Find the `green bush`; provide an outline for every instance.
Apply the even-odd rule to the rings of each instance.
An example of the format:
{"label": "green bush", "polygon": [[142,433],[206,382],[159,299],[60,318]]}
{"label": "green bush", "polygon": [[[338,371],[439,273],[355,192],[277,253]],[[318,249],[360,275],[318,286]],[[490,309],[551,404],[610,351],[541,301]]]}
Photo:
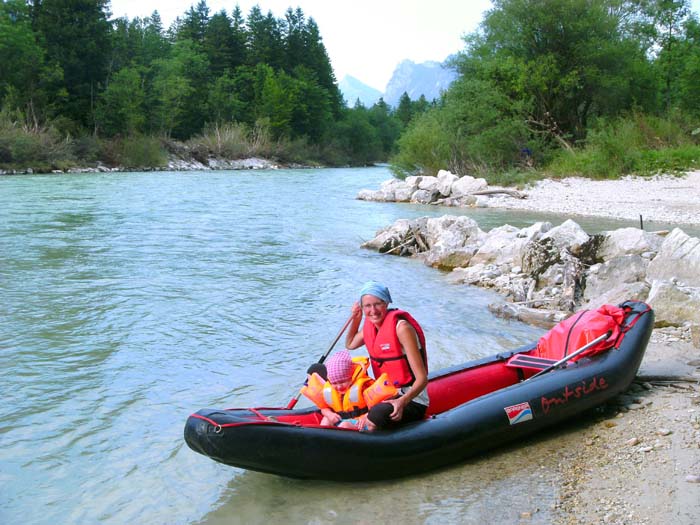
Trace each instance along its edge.
{"label": "green bush", "polygon": [[110,165],[119,166],[126,168],[135,168],[162,167],[167,165],[167,154],[158,138],[147,136],[132,136],[124,139],[116,139],[106,143],[104,160]]}
{"label": "green bush", "polygon": [[236,159],[244,157],[250,148],[248,136],[248,131],[245,125],[232,122],[231,123],[219,124],[209,126],[199,135],[188,141],[188,145],[193,149],[200,149],[212,156],[229,159]]}
{"label": "green bush", "polygon": [[0,115],[0,166],[4,169],[26,169],[31,168],[38,172],[56,169],[63,169],[75,163],[75,157],[70,139],[64,138],[51,126],[34,130],[28,129],[21,120],[21,116],[4,111]]}
{"label": "green bush", "polygon": [[551,175],[560,176],[576,175],[594,178],[618,178],[627,174],[650,175],[661,173],[675,173],[697,167],[700,160],[700,147],[692,133],[692,123],[684,121],[683,116],[675,115],[665,118],[635,113],[609,121],[600,119],[589,133],[584,146],[573,151],[560,151],[545,170]]}

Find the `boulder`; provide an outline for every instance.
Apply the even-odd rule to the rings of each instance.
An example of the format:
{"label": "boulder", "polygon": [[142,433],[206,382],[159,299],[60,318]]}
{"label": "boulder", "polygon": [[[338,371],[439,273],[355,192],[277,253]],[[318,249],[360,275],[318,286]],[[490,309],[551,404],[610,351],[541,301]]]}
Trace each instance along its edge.
{"label": "boulder", "polygon": [[420,184],[422,179],[423,179],[423,176],[410,176],[405,178],[404,182],[409,189],[413,192],[419,189]]}
{"label": "boulder", "polygon": [[459,177],[446,170],[441,170],[438,172],[437,179],[438,181],[437,188],[440,193],[444,198],[450,196],[452,189],[452,185]]}
{"label": "boulder", "polygon": [[429,249],[423,256],[425,264],[443,269],[451,269],[458,267],[467,266],[483,240],[484,233],[473,219],[465,216],[445,216],[427,219],[425,226],[424,237]]}
{"label": "boulder", "polygon": [[380,230],[376,233],[375,238],[362,244],[362,247],[376,250],[382,253],[390,252],[402,244],[410,232],[413,226],[412,221],[405,219],[399,219],[389,226]]}
{"label": "boulder", "polygon": [[429,204],[438,199],[439,193],[437,189],[434,186],[432,190],[422,189],[418,189],[412,194],[410,198],[410,202],[422,204]]}
{"label": "boulder", "polygon": [[681,326],[686,323],[695,324],[700,324],[700,288],[680,285],[670,281],[655,280],[652,284],[647,301],[655,310],[655,326],[659,327],[668,326]]}
{"label": "boulder", "polygon": [[396,186],[394,193],[394,202],[410,202],[414,190],[409,186],[405,184],[402,186]]}
{"label": "boulder", "polygon": [[609,231],[603,233],[603,240],[598,250],[598,257],[606,261],[620,256],[636,254],[639,255],[647,253],[654,254],[658,252],[663,240],[659,235],[647,232],[637,228],[630,227]]}
{"label": "boulder", "polygon": [[552,265],[561,262],[561,252],[554,243],[553,238],[541,239],[534,239],[526,244],[522,252],[522,271],[536,279]]}
{"label": "boulder", "polygon": [[477,191],[481,191],[486,189],[488,185],[485,179],[481,178],[476,178],[469,176],[465,176],[460,178],[452,183],[450,196],[455,197],[459,197],[470,194]]}
{"label": "boulder", "polygon": [[487,233],[483,243],[474,257],[472,264],[487,263],[510,266],[521,266],[526,245],[530,242],[539,238],[552,227],[551,223],[545,222],[538,222],[527,228],[519,229],[509,225],[494,228]]}
{"label": "boulder", "polygon": [[554,245],[560,250],[567,250],[575,256],[580,252],[582,247],[589,239],[588,234],[577,223],[568,218],[564,223],[545,232],[541,237],[542,240],[551,239]]}
{"label": "boulder", "polygon": [[438,178],[433,176],[422,176],[417,187],[422,190],[426,190],[430,192],[437,189],[438,183]]}
{"label": "boulder", "polygon": [[609,290],[613,289],[622,284],[627,284],[640,282],[644,282],[649,261],[640,255],[622,255],[605,262],[590,267],[586,276],[583,299],[587,302],[604,294]]}
{"label": "boulder", "polygon": [[688,286],[700,286],[700,239],[688,235],[679,228],[675,228],[663,241],[656,256],[652,260],[647,270],[647,280],[651,282],[657,280],[662,281],[675,279]]}
{"label": "boulder", "polygon": [[500,227],[494,228],[487,233],[483,242],[474,256],[471,264],[487,264],[491,263],[499,265],[503,263],[513,265],[514,258],[516,238],[521,229],[506,224]]}
{"label": "boulder", "polygon": [[635,300],[646,301],[648,296],[650,287],[646,282],[636,282],[632,283],[621,283],[611,288],[607,289],[597,296],[591,297],[581,305],[581,309],[595,309],[605,304],[610,304],[617,305],[627,300]]}

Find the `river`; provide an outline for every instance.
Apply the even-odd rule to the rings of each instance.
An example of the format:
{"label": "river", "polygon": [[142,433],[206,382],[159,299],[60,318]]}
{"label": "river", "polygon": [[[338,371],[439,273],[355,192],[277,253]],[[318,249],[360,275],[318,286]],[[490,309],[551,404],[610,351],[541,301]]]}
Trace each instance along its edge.
{"label": "river", "polygon": [[[534,341],[542,330],[491,316],[486,305],[502,300],[487,290],[449,284],[445,275],[414,260],[382,255],[359,248],[361,243],[398,218],[471,212],[484,230],[508,222],[522,227],[545,216],[489,210],[469,210],[358,201],[354,197],[361,188],[376,188],[391,175],[386,168],[217,172],[173,172],[9,176],[0,178],[0,487],[0,523],[46,524],[67,523],[360,523],[381,522],[426,523],[502,521],[516,523],[521,512],[539,508],[532,521],[546,523],[557,491],[554,468],[545,458],[531,459],[526,448],[515,446],[441,471],[398,481],[352,485],[292,480],[225,467],[189,450],[181,437],[186,416],[202,407],[286,405],[303,381],[305,368],[323,354],[346,319],[361,284],[372,278],[388,284],[396,305],[412,312],[427,332],[432,370]],[[587,229],[615,227],[625,223],[582,222]]]}

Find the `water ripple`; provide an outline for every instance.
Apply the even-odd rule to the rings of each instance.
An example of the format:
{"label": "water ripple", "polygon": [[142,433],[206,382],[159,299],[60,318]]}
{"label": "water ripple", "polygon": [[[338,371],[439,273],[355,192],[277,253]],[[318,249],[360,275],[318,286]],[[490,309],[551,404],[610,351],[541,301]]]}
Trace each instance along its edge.
{"label": "water ripple", "polygon": [[[413,260],[385,257],[359,248],[359,242],[396,218],[425,213],[425,209],[356,201],[353,197],[361,187],[375,186],[389,175],[385,170],[313,170],[242,173],[147,173],[1,178],[0,183],[0,372],[3,402],[0,408],[0,504],[3,522],[50,524],[55,522],[100,523],[192,523],[206,515],[240,471],[219,466],[183,447],[182,428],[187,415],[201,407],[261,406],[285,403],[298,391],[308,365],[324,354],[349,313],[360,284],[371,278],[387,282],[398,305],[409,309],[427,328],[432,369],[530,341],[540,331],[492,318],[485,306],[496,297],[485,291],[448,285],[441,274]],[[286,484],[273,482],[278,497]]]}

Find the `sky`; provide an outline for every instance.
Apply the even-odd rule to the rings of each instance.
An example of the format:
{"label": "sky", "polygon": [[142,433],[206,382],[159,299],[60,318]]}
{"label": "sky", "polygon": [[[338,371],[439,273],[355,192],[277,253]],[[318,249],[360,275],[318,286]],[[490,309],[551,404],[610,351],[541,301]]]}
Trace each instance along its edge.
{"label": "sky", "polygon": [[[289,7],[300,7],[307,18],[313,18],[318,26],[338,82],[346,75],[353,76],[368,85],[383,92],[397,65],[405,59],[420,63],[431,60],[441,62],[450,55],[464,49],[463,35],[474,31],[491,5],[491,0],[354,0],[350,2],[337,0],[207,0],[211,15],[223,9],[230,13],[237,3],[246,18],[253,5],[259,5],[265,15],[270,10],[276,18],[282,18]],[[157,9],[166,29],[177,16],[181,16],[198,0],[111,0],[111,11],[114,17],[126,16],[130,19],[149,16]]]}
{"label": "sky", "polygon": [[[485,12],[493,6],[491,0],[354,0],[350,2],[338,0],[207,0],[211,15],[223,9],[230,13],[235,5],[239,5],[245,18],[254,5],[259,5],[265,15],[270,10],[276,18],[282,18],[288,7],[300,7],[307,18],[313,18],[317,24],[338,81],[348,74],[383,93],[397,65],[405,59],[420,63],[431,60],[441,62],[450,55],[464,49],[463,36],[476,30]],[[130,19],[149,16],[157,9],[166,28],[179,16],[183,15],[198,0],[111,0],[111,10],[114,17],[126,16]],[[700,14],[700,0],[691,0],[692,9],[696,14]]]}

